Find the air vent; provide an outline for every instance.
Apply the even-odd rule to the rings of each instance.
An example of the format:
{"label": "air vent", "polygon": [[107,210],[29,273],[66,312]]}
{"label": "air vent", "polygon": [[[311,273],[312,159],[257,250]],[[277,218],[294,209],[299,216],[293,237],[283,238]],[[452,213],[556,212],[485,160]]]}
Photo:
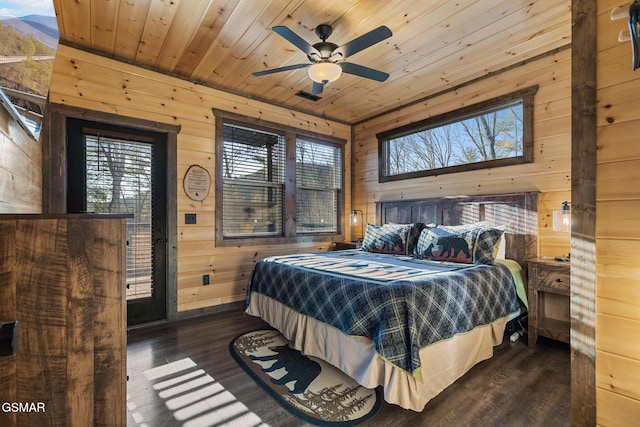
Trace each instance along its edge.
{"label": "air vent", "polygon": [[311,95],[313,94],[304,91],[300,91],[296,93],[296,95],[301,97],[315,102],[323,98],[320,98],[322,97],[315,95]]}

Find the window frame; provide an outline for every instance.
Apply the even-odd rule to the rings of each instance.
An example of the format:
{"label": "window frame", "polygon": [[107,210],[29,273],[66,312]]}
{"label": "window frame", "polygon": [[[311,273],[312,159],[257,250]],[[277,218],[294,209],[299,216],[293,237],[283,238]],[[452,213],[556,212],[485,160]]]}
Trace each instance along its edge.
{"label": "window frame", "polygon": [[[519,164],[530,163],[534,161],[533,123],[534,105],[533,100],[539,86],[535,85],[530,87],[481,102],[390,130],[376,134],[378,141],[378,179],[379,183],[475,170],[485,169]],[[522,136],[523,154],[519,156],[474,162],[470,163],[404,173],[393,175],[386,175],[387,167],[386,144],[389,140],[441,126],[461,121],[496,110],[518,100],[522,100]]]}
{"label": "window frame", "polygon": [[[342,237],[344,233],[343,220],[343,214],[345,203],[345,154],[346,140],[314,132],[217,109],[213,109],[215,120],[215,162],[216,166],[215,195],[216,206],[215,221],[215,238],[216,246],[241,246],[313,242],[330,242]],[[223,233],[223,193],[224,181],[222,164],[223,160],[224,144],[223,132],[224,124],[232,124],[283,135],[285,139],[285,175],[283,195],[282,235],[276,236],[258,236],[254,235],[225,237]],[[296,173],[296,141],[298,137],[340,148],[341,166],[341,185],[336,214],[338,227],[336,232],[325,232],[297,234],[296,229],[297,203],[296,194],[297,190]]]}

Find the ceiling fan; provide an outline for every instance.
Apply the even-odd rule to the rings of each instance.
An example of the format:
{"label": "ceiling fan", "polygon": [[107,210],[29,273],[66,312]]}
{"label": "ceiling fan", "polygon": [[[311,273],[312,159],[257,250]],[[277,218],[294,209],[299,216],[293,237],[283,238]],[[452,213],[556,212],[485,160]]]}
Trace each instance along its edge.
{"label": "ceiling fan", "polygon": [[392,32],[387,26],[381,26],[348,42],[342,46],[326,41],[334,30],[329,24],[322,24],[315,28],[315,33],[322,41],[311,45],[286,26],[276,26],[271,28],[277,33],[306,54],[311,63],[297,64],[256,72],[252,73],[256,77],[286,71],[304,68],[308,68],[308,74],[313,82],[311,94],[315,96],[322,93],[325,84],[335,81],[341,76],[342,72],[382,82],[389,78],[388,74],[368,67],[348,62],[343,62],[342,60],[391,36]]}

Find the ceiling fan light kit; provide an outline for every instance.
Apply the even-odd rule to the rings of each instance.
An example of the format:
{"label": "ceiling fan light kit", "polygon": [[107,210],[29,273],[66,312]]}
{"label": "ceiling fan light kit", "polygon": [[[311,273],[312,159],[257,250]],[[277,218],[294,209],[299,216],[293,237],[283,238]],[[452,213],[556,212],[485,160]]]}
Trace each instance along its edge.
{"label": "ceiling fan light kit", "polygon": [[311,65],[308,69],[308,75],[311,80],[315,82],[324,84],[336,81],[340,77],[342,73],[342,68],[338,64],[329,62],[322,62]]}
{"label": "ceiling fan light kit", "polygon": [[254,72],[253,76],[261,76],[279,72],[307,68],[309,78],[313,81],[311,95],[316,96],[322,93],[325,84],[336,81],[344,73],[350,74],[382,82],[389,78],[388,74],[362,65],[341,61],[345,58],[363,50],[392,36],[391,30],[385,26],[381,26],[352,40],[341,46],[326,41],[333,31],[332,27],[326,24],[322,24],[315,28],[315,33],[322,41],[311,45],[286,26],[276,26],[272,29],[307,55],[310,63],[289,65],[277,68]]}

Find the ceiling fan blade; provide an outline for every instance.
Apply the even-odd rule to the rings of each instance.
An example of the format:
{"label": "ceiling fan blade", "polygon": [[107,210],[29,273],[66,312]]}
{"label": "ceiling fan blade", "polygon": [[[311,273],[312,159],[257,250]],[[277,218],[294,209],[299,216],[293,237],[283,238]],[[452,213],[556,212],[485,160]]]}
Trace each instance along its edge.
{"label": "ceiling fan blade", "polygon": [[306,54],[309,55],[315,54],[321,56],[320,52],[310,44],[295,33],[286,26],[275,26],[271,29],[280,35]]}
{"label": "ceiling fan blade", "polygon": [[291,65],[272,69],[269,69],[252,73],[253,76],[261,76],[280,72],[298,69],[305,68],[313,64],[293,64],[295,65]]}
{"label": "ceiling fan blade", "polygon": [[324,84],[319,82],[315,82],[314,80],[313,84],[311,94],[315,96],[321,94],[323,91]]}
{"label": "ceiling fan blade", "polygon": [[339,53],[345,58],[373,45],[392,36],[391,30],[387,27],[383,25],[365,34],[364,34],[337,48],[332,52],[332,56]]}
{"label": "ceiling fan blade", "polygon": [[389,74],[367,67],[360,65],[346,62],[337,63],[342,67],[343,72],[354,75],[378,81],[383,83],[389,76]]}

